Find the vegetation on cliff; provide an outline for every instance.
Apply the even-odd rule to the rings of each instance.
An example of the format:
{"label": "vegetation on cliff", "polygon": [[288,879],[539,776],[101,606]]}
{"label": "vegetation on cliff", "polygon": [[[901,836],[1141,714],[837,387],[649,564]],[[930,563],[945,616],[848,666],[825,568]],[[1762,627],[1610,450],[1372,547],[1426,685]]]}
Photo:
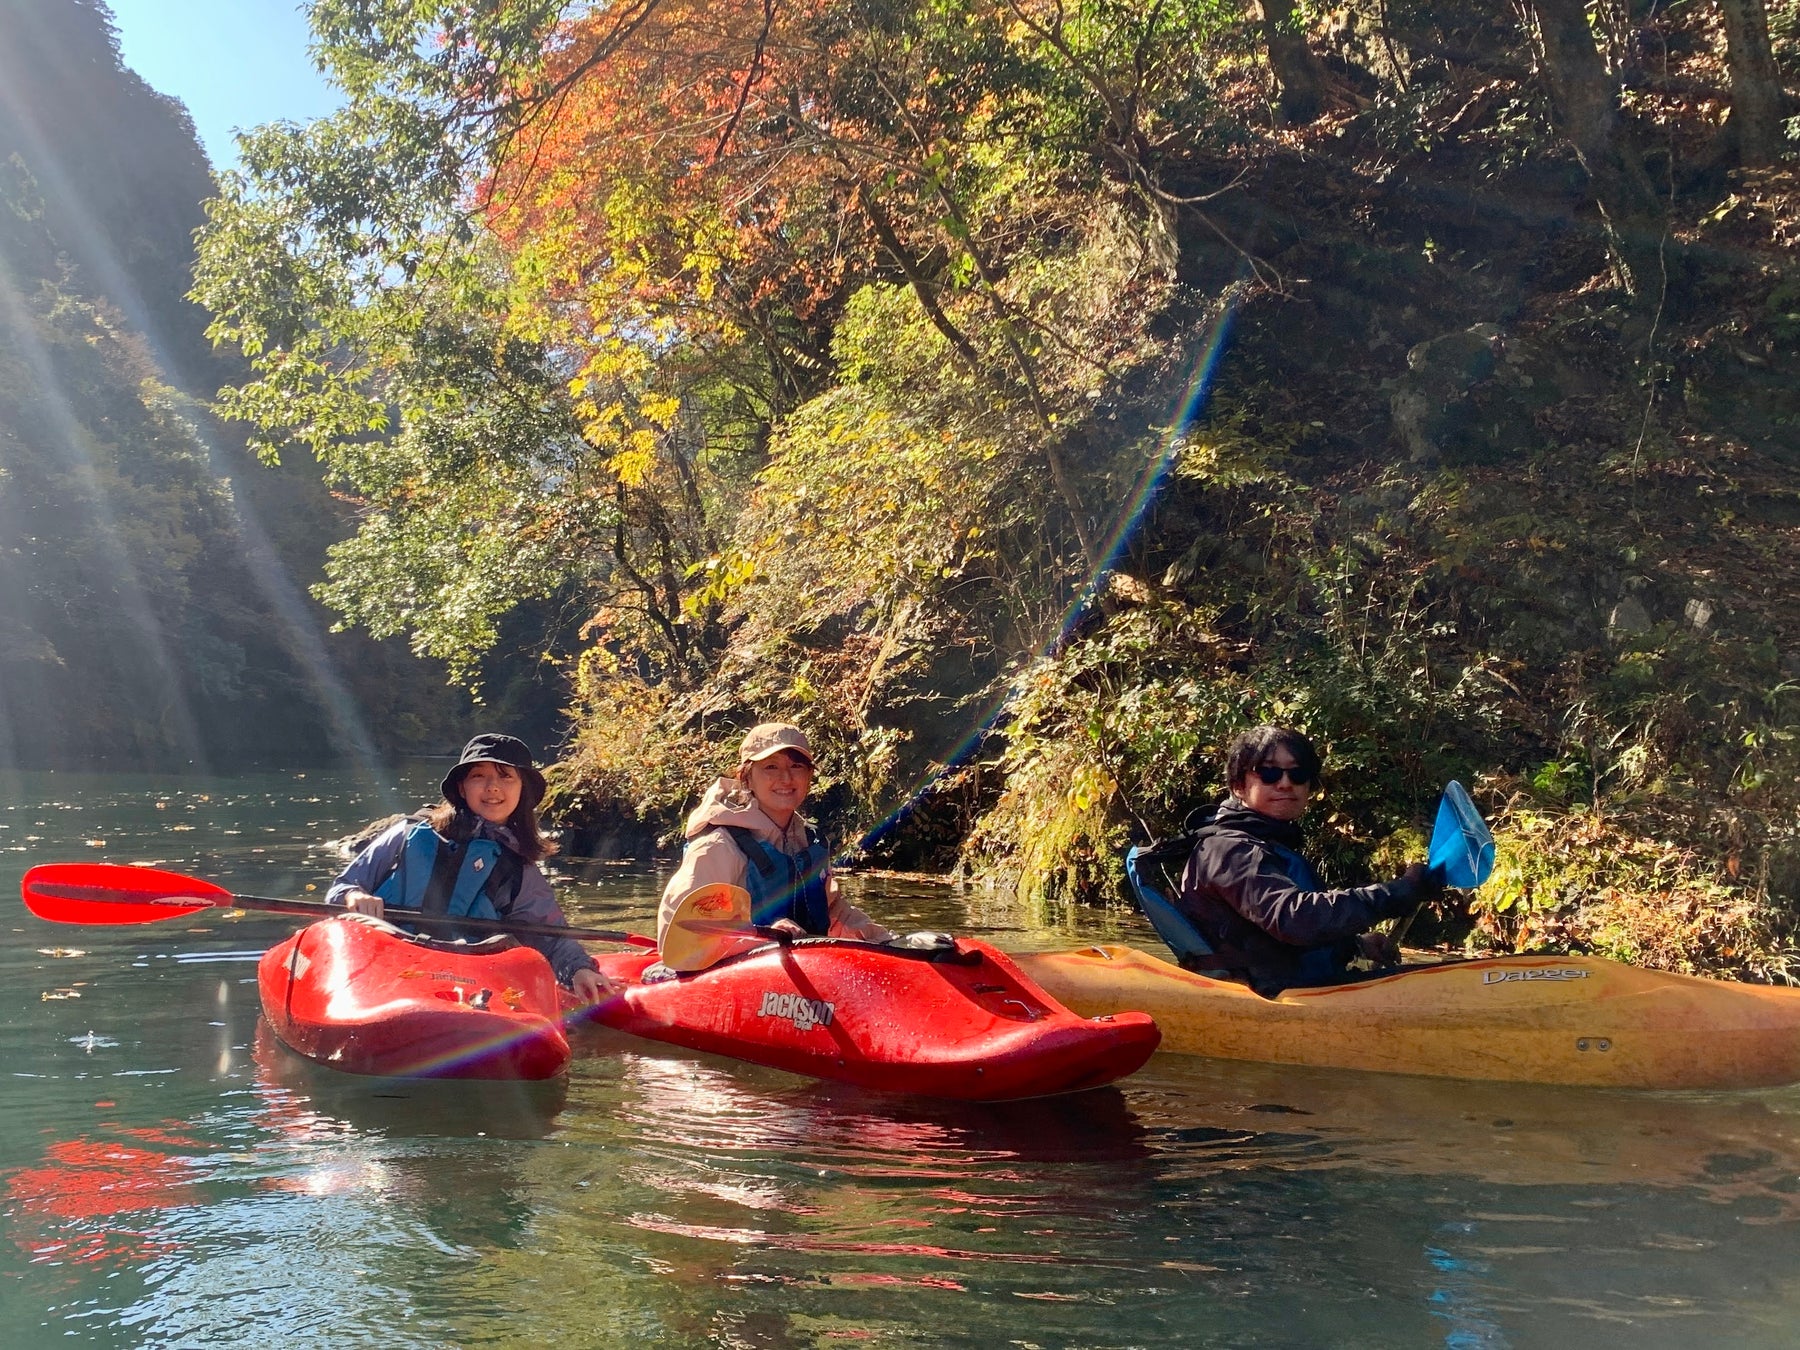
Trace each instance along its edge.
{"label": "vegetation on cliff", "polygon": [[344,513],[311,471],[265,472],[207,409],[214,392],[244,369],[209,350],[205,312],[184,297],[192,285],[193,237],[213,181],[185,111],[122,66],[108,10],[96,0],[0,0],[0,766],[228,765],[265,757],[301,762],[363,751],[453,747],[465,723],[466,696],[443,688],[442,673],[358,634],[328,635],[329,614],[304,593],[327,543],[345,533]]}
{"label": "vegetation on cliff", "polygon": [[520,602],[577,606],[586,623],[566,659],[576,720],[558,797],[571,828],[623,839],[666,831],[743,724],[786,716],[814,730],[834,776],[825,809],[875,857],[1016,876],[1027,895],[1113,898],[1127,836],[1166,832],[1217,789],[1217,748],[1250,720],[1303,724],[1334,764],[1321,842],[1344,879],[1402,856],[1446,775],[1463,776],[1495,818],[1504,857],[1470,937],[1510,947],[1573,942],[1667,966],[1782,974],[1800,907],[1800,510],[1794,428],[1800,413],[1800,185],[1793,176],[1800,12],[1791,1],[1532,0],[1521,6],[1005,0],[623,0],[592,4],[315,0],[318,49],[351,98],[332,120],[260,132],[209,212],[196,294],[252,368],[221,409],[250,423],[265,455],[304,445],[365,512],[360,533],[333,549],[325,594],[349,618],[470,669]]}

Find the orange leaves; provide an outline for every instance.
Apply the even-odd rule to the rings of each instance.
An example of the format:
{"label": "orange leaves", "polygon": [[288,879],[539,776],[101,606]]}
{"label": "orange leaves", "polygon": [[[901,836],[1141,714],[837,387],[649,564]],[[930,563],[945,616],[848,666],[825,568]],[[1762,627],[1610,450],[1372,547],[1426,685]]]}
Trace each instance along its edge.
{"label": "orange leaves", "polygon": [[891,176],[908,132],[869,120],[897,96],[908,120],[920,115],[903,89],[886,90],[882,43],[905,45],[870,21],[818,0],[661,0],[622,42],[608,7],[598,7],[562,26],[546,54],[539,87],[556,91],[533,106],[480,190],[488,224],[528,278],[526,302],[557,315],[573,340],[584,327],[626,329],[652,315],[673,321],[684,338],[733,340],[783,314],[806,321],[874,265],[873,244],[853,198],[863,176]]}

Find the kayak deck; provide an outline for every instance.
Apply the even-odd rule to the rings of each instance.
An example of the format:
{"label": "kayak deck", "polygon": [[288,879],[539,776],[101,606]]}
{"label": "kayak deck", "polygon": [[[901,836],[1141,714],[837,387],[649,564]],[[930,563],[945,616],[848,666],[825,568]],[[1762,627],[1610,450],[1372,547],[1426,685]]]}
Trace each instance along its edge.
{"label": "kayak deck", "polygon": [[264,954],[257,970],[264,1015],[280,1040],[307,1058],[346,1072],[376,1076],[540,1080],[565,1072],[572,1054],[562,1025],[558,987],[548,962],[536,951],[502,941],[466,946],[415,938],[381,921],[334,917],[309,926]]}
{"label": "kayak deck", "polygon": [[1098,946],[1014,957],[1026,974],[1067,1007],[1091,1015],[1132,1007],[1150,1014],[1163,1030],[1163,1050],[1213,1057],[1461,1078],[1637,1088],[1744,1088],[1800,1082],[1800,990],[1723,982],[1627,966],[1587,956],[1509,956],[1420,967],[1346,985],[1289,990],[1270,1000],[1235,982],[1211,979],[1127,946]]}
{"label": "kayak deck", "polygon": [[756,947],[701,971],[644,982],[657,959],[648,952],[598,956],[602,970],[627,989],[580,1015],[622,1032],[798,1073],[887,1091],[956,1099],[998,1101],[1066,1093],[1099,1086],[1137,1070],[1155,1049],[1160,1035],[1149,1017],[1125,1010],[1091,1018],[1073,1014],[1029,981],[1010,958],[983,943],[959,939],[955,951],[929,957],[855,941],[805,939]]}

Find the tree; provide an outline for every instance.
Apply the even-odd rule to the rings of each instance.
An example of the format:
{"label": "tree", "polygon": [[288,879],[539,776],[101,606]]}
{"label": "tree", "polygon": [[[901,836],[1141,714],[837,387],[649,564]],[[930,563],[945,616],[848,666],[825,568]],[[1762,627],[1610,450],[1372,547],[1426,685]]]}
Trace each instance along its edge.
{"label": "tree", "polygon": [[1270,64],[1276,79],[1278,112],[1285,125],[1303,125],[1316,119],[1323,110],[1327,79],[1323,66],[1311,52],[1297,14],[1295,0],[1260,0],[1263,17],[1263,26]]}
{"label": "tree", "polygon": [[1545,72],[1559,126],[1589,178],[1605,227],[1620,283],[1636,297],[1649,297],[1657,290],[1665,228],[1663,208],[1629,133],[1620,123],[1617,79],[1608,73],[1589,26],[1584,0],[1532,0],[1531,11],[1535,20]]}
{"label": "tree", "polygon": [[1783,114],[1786,98],[1772,52],[1765,0],[1720,0],[1720,10],[1724,20],[1732,94],[1731,125],[1741,162],[1749,166],[1765,166],[1775,163],[1784,151],[1785,137]]}
{"label": "tree", "polygon": [[[372,737],[384,745],[429,743],[462,708],[440,689],[442,673],[397,659],[362,638],[327,639],[321,615],[288,580],[312,571],[344,519],[315,476],[263,472],[196,399],[236,372],[200,339],[206,316],[188,299],[194,231],[213,181],[185,110],[123,66],[109,12],[96,0],[0,0],[0,517],[0,762],[83,763],[103,756],[116,764],[366,752],[371,738],[358,704],[382,724]],[[378,716],[404,707],[406,725]]]}
{"label": "tree", "polygon": [[645,326],[692,344],[729,343],[745,334],[761,345],[783,388],[808,390],[790,369],[817,365],[832,318],[859,284],[895,274],[995,413],[1018,412],[1064,527],[1073,532],[1088,574],[1104,567],[1106,549],[1083,467],[1090,451],[1078,434],[1087,389],[1047,374],[1047,356],[1076,354],[1085,338],[1057,313],[1052,291],[1025,300],[1014,267],[1034,229],[1061,230],[1049,197],[1019,191],[1052,164],[1091,175],[1097,163],[1122,173],[1151,231],[1167,235],[1171,200],[1156,184],[1150,133],[1168,103],[1198,99],[1197,38],[1219,19],[1204,3],[1089,7],[1072,23],[1060,3],[978,3],[953,7],[899,4],[851,10],[817,0],[734,0],[706,5],[666,0],[622,38],[603,9],[565,25],[529,98],[555,114],[526,118],[483,189],[490,224],[539,281],[540,308],[604,368],[624,334]]}

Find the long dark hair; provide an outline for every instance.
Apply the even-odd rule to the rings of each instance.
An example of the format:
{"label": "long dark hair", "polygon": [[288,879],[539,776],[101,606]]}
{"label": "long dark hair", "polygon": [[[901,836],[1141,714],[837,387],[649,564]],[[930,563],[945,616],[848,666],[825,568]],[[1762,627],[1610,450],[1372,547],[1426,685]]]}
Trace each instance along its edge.
{"label": "long dark hair", "polygon": [[[518,845],[517,852],[526,863],[535,863],[557,852],[558,845],[542,833],[536,813],[538,802],[530,783],[522,777],[520,802],[506,823]],[[480,820],[464,805],[446,799],[425,812],[426,820],[436,832],[447,838],[467,838],[473,834]],[[459,774],[451,785],[451,791],[460,796],[464,775]]]}

